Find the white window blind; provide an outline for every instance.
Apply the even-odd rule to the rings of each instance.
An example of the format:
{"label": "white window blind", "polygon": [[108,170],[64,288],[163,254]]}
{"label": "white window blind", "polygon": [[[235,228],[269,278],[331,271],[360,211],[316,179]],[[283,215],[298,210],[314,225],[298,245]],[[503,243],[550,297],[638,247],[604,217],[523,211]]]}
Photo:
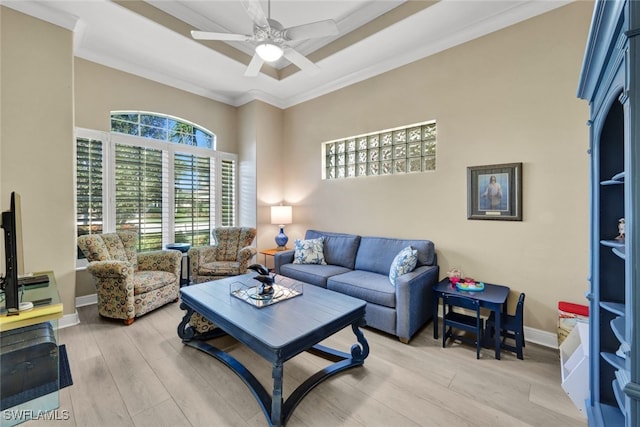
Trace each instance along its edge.
{"label": "white window blind", "polygon": [[[237,208],[236,191],[237,155],[218,152],[210,148],[190,145],[170,130],[187,128],[173,125],[166,133],[158,132],[160,136],[166,135],[169,141],[160,141],[153,138],[115,132],[109,133],[80,129],[76,129],[77,157],[76,185],[77,189],[77,210],[76,219],[78,235],[132,229],[138,232],[140,251],[163,249],[168,243],[181,242],[196,245],[210,244],[210,229],[217,226],[231,226],[236,224]],[[194,127],[187,129],[202,140],[201,129]],[[153,123],[149,117],[140,122]],[[214,135],[207,144],[216,140]]]}
{"label": "white window blind", "polygon": [[[88,234],[97,233],[102,233],[103,229],[103,209],[104,205],[103,200],[103,142],[98,139],[79,137],[77,141],[76,178],[76,191],[77,197],[76,210],[77,236]],[[85,257],[78,248],[78,255],[80,258]]]}
{"label": "white window blind", "polygon": [[221,189],[220,193],[221,207],[221,226],[235,226],[236,208],[236,190],[234,184],[236,180],[236,161],[231,159],[223,159],[221,162]]}
{"label": "white window blind", "polygon": [[166,178],[166,168],[163,162],[163,154],[161,150],[129,145],[115,144],[115,212],[116,230],[134,230],[138,232],[138,247],[140,251],[145,251],[163,249],[163,223],[167,221],[163,216],[163,209],[167,202],[163,190],[163,182]]}
{"label": "white window blind", "polygon": [[211,183],[212,171],[210,158],[180,153],[174,155],[174,219],[175,241],[179,243],[189,243],[193,246],[197,246],[209,244],[211,210],[212,206],[212,188]]}

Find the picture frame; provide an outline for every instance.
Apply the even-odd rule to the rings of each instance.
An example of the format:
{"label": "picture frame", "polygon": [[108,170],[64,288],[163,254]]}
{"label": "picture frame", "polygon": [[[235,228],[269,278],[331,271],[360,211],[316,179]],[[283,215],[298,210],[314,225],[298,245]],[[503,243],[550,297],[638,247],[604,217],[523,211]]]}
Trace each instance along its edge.
{"label": "picture frame", "polygon": [[522,221],[522,163],[508,163],[491,165],[467,167],[467,219],[492,220]]}

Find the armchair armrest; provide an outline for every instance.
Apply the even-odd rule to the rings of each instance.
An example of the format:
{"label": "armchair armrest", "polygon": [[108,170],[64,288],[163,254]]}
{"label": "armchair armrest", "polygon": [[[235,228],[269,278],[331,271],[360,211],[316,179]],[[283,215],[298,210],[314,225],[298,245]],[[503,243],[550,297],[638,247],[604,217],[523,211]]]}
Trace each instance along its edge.
{"label": "armchair armrest", "polygon": [[98,279],[117,278],[126,278],[131,275],[133,271],[133,267],[130,263],[122,261],[109,260],[107,261],[94,261],[89,263],[87,269],[89,273]]}
{"label": "armchair armrest", "polygon": [[256,247],[251,246],[247,246],[239,250],[238,256],[238,260],[240,264],[240,272],[245,273],[249,264],[249,262],[257,253]]}
{"label": "armchair armrest", "polygon": [[281,266],[286,264],[293,263],[295,252],[295,250],[286,250],[279,252],[275,253],[274,258],[274,270],[276,274],[280,274],[280,270]]}
{"label": "armchair armrest", "polygon": [[201,246],[199,247],[192,247],[188,252],[190,263],[189,268],[191,277],[194,278],[198,276],[200,265],[212,262],[216,260],[218,250],[217,246]]}
{"label": "armchair armrest", "polygon": [[138,270],[143,271],[166,271],[175,274],[179,279],[180,275],[182,257],[182,253],[177,250],[157,250],[159,251],[143,252],[137,254],[138,266]]}
{"label": "armchair armrest", "polygon": [[433,313],[433,288],[438,282],[439,266],[435,265],[433,266],[422,266],[409,273],[398,277],[396,284],[396,292],[397,334],[401,341],[408,342],[414,333],[437,313]]}

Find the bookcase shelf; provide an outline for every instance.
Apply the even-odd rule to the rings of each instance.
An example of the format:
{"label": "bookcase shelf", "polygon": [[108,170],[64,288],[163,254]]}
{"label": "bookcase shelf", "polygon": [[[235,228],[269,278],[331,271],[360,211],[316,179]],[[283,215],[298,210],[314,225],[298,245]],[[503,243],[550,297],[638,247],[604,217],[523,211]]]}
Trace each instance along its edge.
{"label": "bookcase shelf", "polygon": [[[640,180],[636,177],[640,171],[640,113],[640,85],[635,80],[640,73],[640,42],[637,36],[640,29],[640,2],[629,0],[610,1],[596,0],[578,90],[578,97],[589,101],[590,109],[591,201],[590,289],[588,295],[590,303],[589,336],[589,374],[590,378],[586,409],[589,427],[638,427],[640,422],[640,364],[635,362],[640,356],[640,328],[634,327],[639,321],[640,283],[635,272],[635,265],[640,252],[640,233],[634,225],[640,203]],[[623,238],[619,239],[618,221],[622,218],[627,219]]]}

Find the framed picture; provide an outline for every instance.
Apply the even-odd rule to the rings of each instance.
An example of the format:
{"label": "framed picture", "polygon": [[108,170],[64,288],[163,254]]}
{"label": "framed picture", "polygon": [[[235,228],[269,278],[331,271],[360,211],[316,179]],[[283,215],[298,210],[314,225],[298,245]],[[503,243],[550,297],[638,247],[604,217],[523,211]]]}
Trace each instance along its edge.
{"label": "framed picture", "polygon": [[522,221],[522,163],[503,164],[467,167],[467,219]]}

